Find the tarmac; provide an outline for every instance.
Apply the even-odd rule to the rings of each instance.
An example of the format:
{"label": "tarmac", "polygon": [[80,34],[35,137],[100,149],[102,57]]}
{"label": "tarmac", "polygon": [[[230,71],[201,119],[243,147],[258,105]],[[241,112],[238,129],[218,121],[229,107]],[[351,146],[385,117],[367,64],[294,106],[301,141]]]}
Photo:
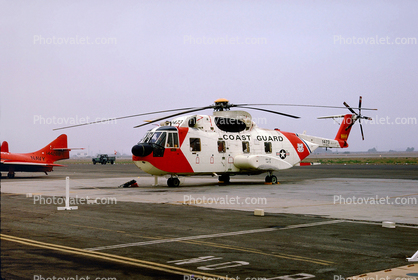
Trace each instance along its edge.
{"label": "tarmac", "polygon": [[[101,165],[83,164],[71,164],[66,167],[58,168],[47,176],[41,173],[17,173],[15,179],[1,178],[1,267],[2,279],[122,279],[346,279],[351,276],[355,279],[418,279],[418,263],[406,260],[418,250],[418,165],[326,165],[294,168],[275,173],[281,183],[276,185],[264,185],[264,176],[233,176],[230,184],[221,184],[213,177],[183,177],[179,188],[166,187],[166,178],[159,178],[157,187],[154,178],[142,172],[132,164]],[[70,202],[77,210],[60,211],[57,207],[65,207],[66,176],[70,183]],[[139,184],[138,188],[120,188],[121,184],[134,179]],[[256,209],[265,216],[253,215]]]}

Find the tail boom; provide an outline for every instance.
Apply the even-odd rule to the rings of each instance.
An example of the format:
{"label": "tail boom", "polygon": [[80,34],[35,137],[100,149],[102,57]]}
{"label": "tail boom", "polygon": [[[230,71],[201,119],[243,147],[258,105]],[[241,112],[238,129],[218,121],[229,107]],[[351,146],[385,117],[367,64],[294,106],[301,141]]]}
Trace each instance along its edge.
{"label": "tail boom", "polygon": [[[331,139],[313,136],[302,134],[298,134],[299,137],[311,143],[318,145],[318,147],[333,148],[346,148],[349,146],[347,142],[348,137],[350,133],[352,126],[351,124],[354,122],[352,114],[345,114],[342,122],[335,138],[336,139]],[[341,117],[339,116],[332,117],[322,117],[324,118],[328,118]]]}

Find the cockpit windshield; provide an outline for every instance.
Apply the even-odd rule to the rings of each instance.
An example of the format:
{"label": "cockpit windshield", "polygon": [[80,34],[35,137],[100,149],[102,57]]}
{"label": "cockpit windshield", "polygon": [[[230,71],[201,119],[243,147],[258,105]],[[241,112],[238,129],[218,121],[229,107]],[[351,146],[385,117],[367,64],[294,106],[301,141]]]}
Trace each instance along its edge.
{"label": "cockpit windshield", "polygon": [[155,132],[148,132],[144,138],[139,142],[141,143],[145,143],[156,144],[162,146],[166,145],[165,144],[166,138],[166,132],[161,132],[157,131]]}
{"label": "cockpit windshield", "polygon": [[150,132],[146,132],[148,133],[141,139],[139,143],[148,143],[148,142],[151,138],[154,133],[155,132],[148,131]]}

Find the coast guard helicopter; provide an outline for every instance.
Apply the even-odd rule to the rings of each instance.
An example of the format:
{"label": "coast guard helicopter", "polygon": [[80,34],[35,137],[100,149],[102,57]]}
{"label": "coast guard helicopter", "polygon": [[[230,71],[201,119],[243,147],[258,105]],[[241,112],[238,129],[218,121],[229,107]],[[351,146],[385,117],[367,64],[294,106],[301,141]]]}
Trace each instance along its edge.
{"label": "coast guard helicopter", "polygon": [[[249,104],[232,104],[226,99],[218,99],[211,105],[203,107],[178,109],[154,112],[123,117],[117,119],[157,113],[182,110],[182,112],[159,118],[134,127],[138,127],[175,117],[172,121],[164,121],[158,126],[148,131],[141,141],[132,147],[132,160],[140,169],[154,176],[168,175],[167,186],[176,187],[180,184],[179,176],[206,175],[219,176],[219,181],[226,183],[230,182],[230,176],[241,174],[255,174],[268,173],[265,179],[266,183],[277,184],[277,178],[272,172],[283,169],[287,169],[297,165],[301,165],[301,161],[319,147],[334,148],[348,148],[347,140],[352,127],[358,119],[364,141],[364,135],[360,119],[372,119],[361,114],[361,107],[362,97],[360,97],[358,108],[353,108],[344,102],[345,107],[280,104],[253,104],[257,105],[277,105],[342,108],[348,108],[352,114],[326,117],[321,118],[344,118],[334,140],[330,139],[282,131],[278,129],[271,130],[258,127],[248,112],[239,110],[235,111],[229,109],[234,108],[241,108],[259,110],[294,118],[299,117],[274,111],[249,106]],[[181,115],[197,112],[206,109],[214,109],[213,115],[200,115],[196,114],[184,116]],[[366,110],[377,110],[375,109],[362,108]],[[357,113],[352,109],[359,109]]]}

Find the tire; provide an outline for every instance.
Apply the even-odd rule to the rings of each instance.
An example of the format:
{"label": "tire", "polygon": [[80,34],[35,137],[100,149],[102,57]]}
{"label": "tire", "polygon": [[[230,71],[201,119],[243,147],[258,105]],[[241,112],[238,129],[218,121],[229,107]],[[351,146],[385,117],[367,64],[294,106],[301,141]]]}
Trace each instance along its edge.
{"label": "tire", "polygon": [[180,180],[177,178],[173,178],[172,183],[173,181],[173,187],[178,187],[180,184]]}
{"label": "tire", "polygon": [[224,174],[224,175],[219,176],[219,182],[223,182],[224,184],[228,184],[230,181],[230,176],[228,174]]}
{"label": "tire", "polygon": [[270,176],[271,178],[270,179],[272,184],[277,184],[278,180],[276,176],[274,175]]}
{"label": "tire", "polygon": [[272,179],[270,175],[267,175],[265,178],[265,183],[272,183]]}
{"label": "tire", "polygon": [[167,185],[170,187],[178,187],[180,184],[180,180],[178,178],[172,177],[173,178],[169,178],[167,181]]}

